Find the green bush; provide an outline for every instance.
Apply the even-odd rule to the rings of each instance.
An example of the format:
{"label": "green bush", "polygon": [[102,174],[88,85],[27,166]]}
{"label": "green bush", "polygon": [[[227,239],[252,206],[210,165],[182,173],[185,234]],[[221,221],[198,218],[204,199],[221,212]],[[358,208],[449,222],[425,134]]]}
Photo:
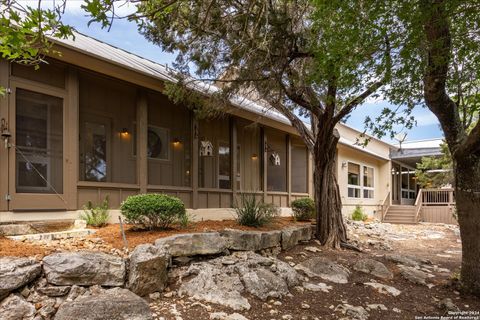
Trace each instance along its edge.
{"label": "green bush", "polygon": [[102,227],[106,225],[108,220],[110,217],[108,210],[109,204],[108,195],[103,202],[99,205],[95,205],[89,200],[84,207],[84,213],[80,215],[80,219],[86,221],[87,225],[97,227]]}
{"label": "green bush", "polygon": [[306,198],[301,198],[293,201],[291,204],[294,219],[298,221],[307,221],[314,218],[316,212],[315,207],[315,203],[311,198],[305,197]]}
{"label": "green bush", "polygon": [[168,229],[172,224],[180,222],[185,219],[186,213],[184,203],[178,198],[162,194],[141,194],[139,195],[129,196],[121,205],[121,214],[125,217],[127,222],[134,224],[138,227],[144,229]]}
{"label": "green bush", "polygon": [[369,217],[363,211],[362,207],[358,206],[356,206],[356,207],[352,214],[352,220],[357,221],[364,221]]}
{"label": "green bush", "polygon": [[257,200],[256,196],[252,194],[241,194],[240,197],[241,201],[240,205],[236,205],[235,208],[238,223],[245,226],[260,227],[269,223],[275,218],[279,215],[279,211],[277,207],[272,204],[268,204],[263,202],[264,201]]}

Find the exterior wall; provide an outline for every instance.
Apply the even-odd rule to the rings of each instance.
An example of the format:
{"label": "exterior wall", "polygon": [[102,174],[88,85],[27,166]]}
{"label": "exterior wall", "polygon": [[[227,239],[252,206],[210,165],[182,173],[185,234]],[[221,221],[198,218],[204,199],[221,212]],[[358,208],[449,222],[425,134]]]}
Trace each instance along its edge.
{"label": "exterior wall", "polygon": [[[392,146],[378,139],[372,138],[368,143],[366,150],[373,152],[379,155],[384,158],[389,159],[390,155],[390,149]],[[344,138],[352,142],[356,142],[357,138],[361,140],[359,141],[363,141],[360,135],[362,133],[352,128],[348,127],[341,123],[339,123],[336,127],[340,134],[342,138]]]}
{"label": "exterior wall", "polygon": [[[337,159],[337,174],[341,197],[343,206],[342,211],[345,216],[350,216],[356,205],[361,206],[368,215],[373,216],[380,213],[378,211],[380,206],[388,194],[390,185],[390,161],[377,158],[348,147],[340,145],[338,149]],[[363,198],[363,191],[361,194],[361,198],[352,198],[348,197],[347,164],[349,161],[361,165],[363,165],[374,168],[374,197],[371,199],[367,199]]]}
{"label": "exterior wall", "polygon": [[[0,221],[13,220],[59,219],[74,218],[88,201],[99,203],[108,196],[111,209],[117,209],[128,196],[146,192],[160,192],[176,196],[183,200],[188,208],[199,210],[205,208],[232,208],[241,192],[254,193],[258,197],[284,208],[289,206],[292,201],[312,194],[313,184],[312,159],[306,150],[302,151],[302,143],[291,126],[236,109],[232,111],[235,115],[212,121],[198,131],[198,122],[191,117],[191,112],[184,107],[175,105],[159,92],[151,90],[156,84],[143,78],[136,83],[136,77],[131,77],[132,83],[85,71],[74,66],[53,62],[36,73],[19,66],[14,67],[16,78],[65,89],[66,108],[70,113],[65,119],[66,144],[65,157],[70,169],[65,171],[64,185],[68,207],[58,212],[51,211],[46,202],[45,212],[9,212],[8,204],[2,194],[0,202]],[[345,213],[349,213],[356,204],[364,205],[366,212],[372,213],[387,195],[390,176],[390,162],[373,157],[362,151],[340,145],[338,156],[338,177]],[[84,133],[83,122],[99,120],[109,128],[108,138],[109,142],[107,177],[105,181],[87,181],[84,177],[84,165],[81,161],[83,149],[82,137]],[[204,167],[209,184],[200,189],[198,170],[198,146],[202,133],[210,135],[217,151],[219,139],[230,145],[230,189],[218,189],[218,159]],[[346,170],[340,164],[349,160],[375,167],[375,199],[351,199],[347,198]],[[148,125],[169,129],[169,142],[178,137],[183,146],[179,149],[172,147],[169,160],[163,161],[146,158]],[[388,145],[373,139],[367,148],[378,154],[388,156]],[[292,190],[292,174],[306,180],[306,188],[299,192]],[[9,68],[5,60],[0,60],[1,84],[8,86]],[[339,129],[342,135],[353,142],[359,132],[341,125]],[[272,166],[269,158],[274,150],[281,154],[281,166]],[[0,152],[0,170],[5,173],[8,169],[3,148]],[[8,104],[3,98],[0,102],[0,116],[7,117]],[[276,179],[268,179],[269,172],[281,180],[281,188],[271,188]],[[129,70],[124,72],[116,68],[114,74],[123,74],[118,78],[128,79]],[[0,191],[8,190],[7,182],[3,178],[0,182]],[[108,65],[94,63],[90,65],[108,69]],[[82,64],[86,61],[80,55],[77,63]],[[130,133],[126,136],[120,135],[124,128]],[[72,53],[67,53],[65,57],[72,57]],[[188,171],[191,179],[185,178]],[[305,165],[298,163],[309,160]]]}

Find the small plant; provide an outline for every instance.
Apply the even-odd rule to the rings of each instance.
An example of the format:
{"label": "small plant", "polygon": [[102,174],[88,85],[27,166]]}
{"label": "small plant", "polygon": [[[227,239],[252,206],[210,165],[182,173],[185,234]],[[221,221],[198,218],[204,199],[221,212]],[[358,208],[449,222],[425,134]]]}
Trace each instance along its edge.
{"label": "small plant", "polygon": [[180,228],[185,229],[190,226],[193,222],[193,220],[195,217],[195,215],[191,215],[187,213],[181,217],[178,221]]}
{"label": "small plant", "polygon": [[305,197],[306,198],[301,198],[293,201],[291,204],[294,219],[297,221],[307,221],[313,219],[315,216],[315,203],[311,198]]}
{"label": "small plant", "polygon": [[97,227],[102,227],[106,225],[108,220],[109,220],[110,216],[108,212],[109,204],[108,195],[100,205],[94,205],[90,200],[84,207],[84,213],[80,215],[80,218],[85,221],[86,221],[87,225]]}
{"label": "small plant", "polygon": [[357,221],[364,221],[369,217],[363,211],[362,207],[358,206],[356,206],[356,207],[352,214],[352,220]]}
{"label": "small plant", "polygon": [[138,195],[130,196],[121,204],[121,212],[128,222],[136,225],[136,227],[143,229],[165,229],[170,228],[172,224],[183,221],[188,220],[184,204],[180,199],[163,194],[142,194]]}
{"label": "small plant", "polygon": [[257,200],[256,196],[252,194],[241,194],[240,198],[241,202],[240,206],[236,205],[235,208],[237,218],[237,222],[241,225],[255,227],[260,227],[269,223],[275,218],[279,215],[279,211],[277,207],[272,204],[267,204],[260,200]]}

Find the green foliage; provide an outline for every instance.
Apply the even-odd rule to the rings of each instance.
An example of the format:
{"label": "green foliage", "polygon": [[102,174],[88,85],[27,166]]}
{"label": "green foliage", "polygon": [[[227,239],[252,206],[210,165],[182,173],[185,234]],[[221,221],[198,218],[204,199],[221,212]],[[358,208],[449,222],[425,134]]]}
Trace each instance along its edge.
{"label": "green foliage", "polygon": [[363,221],[367,220],[368,217],[369,216],[365,214],[362,208],[363,207],[357,206],[356,207],[352,214],[352,220],[357,221]]}
{"label": "green foliage", "polygon": [[108,212],[109,204],[108,195],[100,205],[94,205],[90,200],[84,207],[84,213],[80,215],[80,218],[85,221],[88,225],[96,227],[102,227],[106,225],[108,220],[110,216]]}
{"label": "green foliage", "polygon": [[311,198],[305,197],[306,198],[301,198],[293,201],[291,204],[294,219],[300,221],[307,221],[313,219],[315,216],[316,211],[315,207],[315,203]]}
{"label": "green foliage", "polygon": [[166,229],[172,226],[172,224],[183,221],[188,223],[188,217],[185,219],[186,213],[184,203],[178,198],[162,194],[141,194],[139,195],[129,196],[121,205],[121,210],[122,214],[126,219],[128,223],[135,224],[138,228],[155,229]]}
{"label": "green foliage", "polygon": [[420,163],[417,163],[417,168],[415,172],[418,184],[423,188],[439,188],[454,184],[453,167],[453,162],[447,144],[443,143],[441,146],[442,155],[439,157],[423,157]]}
{"label": "green foliage", "polygon": [[187,228],[193,224],[194,215],[189,215],[187,212],[186,214],[181,216],[178,220],[178,225],[179,223],[180,228],[186,229]]}
{"label": "green foliage", "polygon": [[235,209],[237,218],[237,222],[241,225],[255,227],[260,227],[265,225],[271,222],[275,218],[279,215],[279,209],[272,204],[267,204],[260,200],[257,200],[256,196],[252,194],[241,194],[240,197],[241,201],[240,205],[236,205]]}
{"label": "green foliage", "polygon": [[20,1],[16,0],[0,0],[0,56],[8,60],[27,65],[31,65],[37,68],[40,64],[45,62],[45,56],[49,54],[58,55],[61,53],[52,49],[53,44],[49,38],[66,38],[72,35],[72,28],[62,23],[61,18],[63,11],[64,0],[41,6],[39,0],[39,5],[31,6]]}

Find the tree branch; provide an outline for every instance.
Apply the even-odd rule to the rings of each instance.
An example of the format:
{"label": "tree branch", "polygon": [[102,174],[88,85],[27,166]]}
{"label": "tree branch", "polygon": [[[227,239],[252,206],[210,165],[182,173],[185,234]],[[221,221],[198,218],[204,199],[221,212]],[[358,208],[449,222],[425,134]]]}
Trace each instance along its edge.
{"label": "tree branch", "polygon": [[356,107],[377,90],[384,84],[383,80],[375,82],[371,85],[363,92],[352,100],[340,110],[334,118],[335,122],[338,122],[351,112],[352,112],[355,107]]}

